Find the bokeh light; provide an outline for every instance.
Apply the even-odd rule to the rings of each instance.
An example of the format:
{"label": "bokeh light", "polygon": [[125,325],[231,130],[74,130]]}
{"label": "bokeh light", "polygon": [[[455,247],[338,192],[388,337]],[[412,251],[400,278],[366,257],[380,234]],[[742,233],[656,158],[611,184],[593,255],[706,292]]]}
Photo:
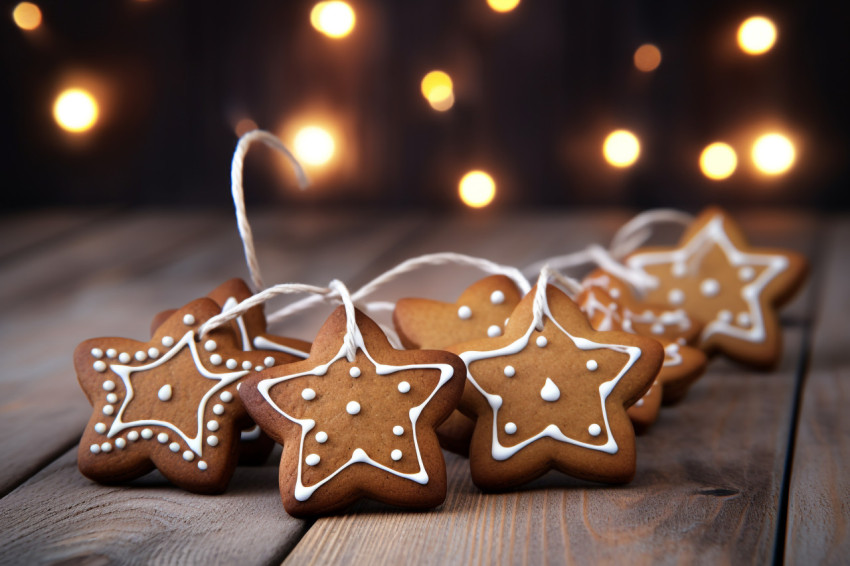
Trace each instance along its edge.
{"label": "bokeh light", "polygon": [[773,46],[776,40],[777,32],[774,23],[770,20],[762,16],[754,16],[746,20],[740,25],[737,36],[739,47],[746,53],[752,55],[760,55],[770,50]]}
{"label": "bokeh light", "polygon": [[445,111],[451,108],[454,102],[453,82],[451,78],[446,72],[439,70],[434,70],[426,74],[421,81],[421,92],[433,109],[440,111]]}
{"label": "bokeh light", "polygon": [[296,134],[293,146],[296,157],[302,162],[309,165],[320,166],[327,164],[335,154],[336,144],[333,137],[326,129],[313,125],[302,127]]}
{"label": "bokeh light", "polygon": [[754,163],[758,170],[767,175],[778,175],[786,172],[793,164],[796,157],[796,153],[794,145],[786,136],[774,132],[765,134],[758,138],[754,144],[752,150],[752,158]]}
{"label": "bokeh light", "polygon": [[497,12],[504,13],[509,12],[515,9],[519,4],[521,0],[487,0],[488,6],[493,10]]}
{"label": "bokeh light", "polygon": [[495,197],[496,187],[494,180],[488,173],[478,170],[467,172],[461,179],[459,185],[459,194],[463,203],[472,208],[480,208],[489,205]]}
{"label": "bokeh light", "polygon": [[15,24],[21,29],[29,31],[34,30],[40,26],[42,19],[42,14],[40,9],[37,5],[30,2],[21,2],[15,6],[12,14]]}
{"label": "bokeh light", "polygon": [[728,144],[721,142],[716,142],[707,146],[700,155],[699,163],[702,173],[708,178],[714,180],[722,180],[727,178],[733,174],[737,167],[737,156],[735,150]]}
{"label": "bokeh light", "polygon": [[649,44],[643,44],[634,52],[634,64],[637,69],[644,72],[650,72],[654,70],[660,65],[661,59],[661,52],[655,45]]}
{"label": "bokeh light", "polygon": [[331,1],[317,2],[311,11],[310,18],[311,23],[315,29],[331,38],[338,39],[343,38],[349,35],[355,26],[356,19],[354,11],[348,3],[337,0]]}
{"label": "bokeh light", "polygon": [[59,126],[65,130],[74,133],[85,132],[93,127],[99,117],[99,106],[93,95],[84,89],[72,88],[63,91],[56,99],[53,108],[53,115]]}
{"label": "bokeh light", "polygon": [[620,168],[624,168],[630,166],[636,162],[640,153],[640,144],[638,139],[632,132],[625,130],[616,130],[608,135],[605,140],[603,146],[603,154],[607,162],[613,166]]}

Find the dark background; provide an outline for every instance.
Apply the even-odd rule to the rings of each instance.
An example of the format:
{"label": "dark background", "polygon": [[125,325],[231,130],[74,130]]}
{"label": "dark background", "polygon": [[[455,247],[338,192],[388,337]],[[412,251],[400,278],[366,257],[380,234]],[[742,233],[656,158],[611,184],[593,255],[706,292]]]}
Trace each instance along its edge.
{"label": "dark background", "polygon": [[[524,0],[513,13],[496,14],[481,0],[351,0],[358,24],[346,40],[328,39],[308,23],[313,1],[214,2],[109,0],[85,1],[38,1],[45,20],[36,32],[22,32],[10,18],[15,2],[3,2],[0,119],[2,131],[3,210],[63,205],[230,206],[229,172],[237,122],[246,117],[278,135],[289,118],[312,111],[333,115],[340,130],[338,167],[316,175],[314,187],[299,193],[290,170],[269,149],[252,150],[246,163],[247,202],[311,206],[364,206],[461,208],[456,185],[463,172],[480,167],[492,173],[499,189],[492,207],[619,205],[635,207],[671,206],[695,209],[712,202],[724,205],[790,205],[832,210],[848,208],[848,73],[850,69],[850,12],[839,2],[668,1],[664,2]],[[81,80],[98,86],[102,113],[96,128],[81,136],[64,133],[51,118],[52,101],[64,86]],[[773,179],[757,173],[749,163],[749,148],[756,134],[772,127],[789,134],[796,143],[797,161],[789,172]],[[774,19],[780,34],[774,49],[757,58],[737,50],[735,35],[742,20],[757,13]],[[635,131],[642,141],[641,160],[628,170],[613,169],[600,156],[604,136],[617,127]],[[719,139],[734,145],[739,157],[738,171],[726,181],[709,181],[699,172],[698,157],[703,147]],[[448,71],[455,80],[456,105],[445,114],[433,111],[419,92],[422,75],[436,67]],[[632,63],[634,50],[646,41],[660,47],[664,59],[656,71],[642,74]]]}

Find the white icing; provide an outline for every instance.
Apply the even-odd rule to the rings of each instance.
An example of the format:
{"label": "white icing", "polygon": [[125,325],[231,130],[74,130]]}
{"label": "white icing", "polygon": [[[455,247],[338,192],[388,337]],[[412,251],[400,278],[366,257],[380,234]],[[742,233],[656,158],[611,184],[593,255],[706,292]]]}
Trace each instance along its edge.
{"label": "white icing", "polygon": [[117,438],[114,442],[114,444],[117,448],[122,449],[126,446],[126,440],[123,438]]}
{"label": "white icing", "polygon": [[353,378],[358,378],[361,374],[361,370],[357,367],[352,367],[349,371],[349,375]]}
{"label": "white icing", "polygon": [[157,441],[163,444],[167,442],[168,442],[169,438],[167,434],[163,432],[164,433],[159,433],[157,436]]}
{"label": "white icing", "polygon": [[509,422],[504,425],[504,430],[507,434],[512,435],[516,433],[517,431],[517,426],[514,422]]}
{"label": "white icing", "polygon": [[97,372],[105,372],[107,369],[107,365],[104,361],[100,360],[98,360],[94,362],[93,367]]}
{"label": "white icing", "polygon": [[258,365],[254,367],[254,370],[258,372],[263,371],[265,368],[266,367],[262,365]]}
{"label": "white icing", "polygon": [[741,268],[738,272],[738,276],[741,281],[747,282],[752,280],[755,276],[755,270],[750,266],[746,266]]}
{"label": "white icing", "polygon": [[206,426],[207,430],[212,431],[214,431],[213,432],[218,430],[220,426],[218,422],[214,420],[211,420],[207,422]]}
{"label": "white icing", "polygon": [[212,409],[213,413],[217,415],[222,415],[225,411],[224,407],[220,404],[215,404]]}
{"label": "white icing", "polygon": [[546,346],[548,343],[548,339],[544,336],[538,336],[536,340],[536,345],[541,348]]}
{"label": "white icing", "polygon": [[611,297],[617,300],[620,296],[620,290],[617,288],[610,288],[608,292]]}
{"label": "white icing", "polygon": [[650,329],[653,334],[659,335],[664,333],[664,325],[660,323],[655,323],[651,325],[651,329]]}
{"label": "white icing", "polygon": [[215,366],[221,365],[222,361],[223,361],[222,357],[218,354],[214,354],[210,356],[210,363]]}
{"label": "white icing", "polygon": [[102,350],[98,348],[93,348],[90,353],[93,357],[98,359],[102,358],[104,354],[103,350]]}
{"label": "white icing", "polygon": [[232,401],[233,399],[233,394],[228,391],[223,391],[219,396],[222,402],[228,403]]}
{"label": "white icing", "polygon": [[311,388],[306,388],[302,390],[301,395],[303,399],[309,401],[313,400],[316,396],[316,391]]}
{"label": "white icing", "polygon": [[117,355],[117,350],[113,348],[111,348],[106,351],[106,356],[111,359],[114,359]]}
{"label": "white icing", "polygon": [[599,368],[598,363],[596,360],[591,359],[586,362],[586,368],[590,371],[595,371]]}
{"label": "white icing", "polygon": [[680,278],[683,277],[687,274],[687,268],[685,264],[680,262],[672,263],[671,269],[672,276]]}
{"label": "white icing", "polygon": [[194,316],[190,314],[185,314],[182,320],[184,324],[188,326],[194,325],[196,321],[195,320]]}
{"label": "white icing", "polygon": [[700,283],[700,291],[704,297],[714,297],[718,295],[720,291],[720,286],[719,282],[715,279],[711,278],[707,278]]}
{"label": "white icing", "polygon": [[209,352],[215,351],[217,347],[217,342],[216,344],[215,340],[209,339],[204,344],[204,349]]}
{"label": "white icing", "polygon": [[355,401],[350,401],[346,406],[346,412],[351,415],[356,415],[360,413],[361,407],[359,403]]}
{"label": "white icing", "polygon": [[560,390],[554,382],[548,377],[547,377],[544,385],[540,392],[541,398],[546,401],[551,402],[557,401],[560,397],[561,393]]}
{"label": "white icing", "polygon": [[746,312],[742,312],[738,314],[736,319],[739,326],[744,327],[749,326],[750,322],[751,324],[750,314]]}
{"label": "white icing", "polygon": [[151,346],[148,350],[148,356],[153,359],[157,358],[160,354],[160,351],[156,348]]}
{"label": "white icing", "polygon": [[134,356],[135,359],[140,362],[144,362],[148,357],[147,352],[143,351],[137,351]]}
{"label": "white icing", "polygon": [[124,352],[123,352],[118,356],[119,362],[120,362],[125,364],[131,362],[132,358],[128,353]]}
{"label": "white icing", "polygon": [[90,451],[94,454],[96,454],[100,453],[101,450],[100,445],[96,444],[92,444],[90,447]]}
{"label": "white icing", "polygon": [[310,466],[314,466],[318,464],[319,464],[320,460],[321,460],[319,455],[314,453],[307,455],[305,459],[305,463]]}
{"label": "white icing", "polygon": [[720,321],[727,324],[732,322],[733,316],[732,312],[727,309],[723,309],[718,312],[716,320]]}
{"label": "white icing", "polygon": [[198,467],[201,471],[205,471],[207,468],[208,467],[206,462],[200,459],[197,465]]}
{"label": "white icing", "polygon": [[115,389],[116,385],[113,380],[107,380],[103,382],[103,389],[106,391],[112,391]]}
{"label": "white icing", "polygon": [[328,435],[325,431],[320,431],[316,433],[315,438],[318,443],[322,444],[328,441]]}
{"label": "white icing", "polygon": [[681,364],[683,360],[680,350],[680,345],[676,342],[668,344],[664,347],[665,355],[663,362],[663,367],[675,366]]}
{"label": "white icing", "polygon": [[118,402],[118,396],[114,393],[109,393],[106,397],[107,402],[113,404]]}
{"label": "white icing", "polygon": [[238,362],[234,359],[230,358],[232,359],[228,359],[225,363],[225,365],[228,369],[233,370],[237,368],[238,366]]}
{"label": "white icing", "polygon": [[295,348],[274,342],[262,336],[256,336],[253,341],[254,346],[258,349],[267,350],[278,351],[292,355],[300,358],[305,359],[309,356],[309,352],[302,351]]}
{"label": "white icing", "polygon": [[404,393],[408,393],[411,389],[411,385],[406,381],[402,381],[398,384],[398,388],[399,392]]}
{"label": "white icing", "polygon": [[501,304],[505,301],[505,297],[504,293],[500,290],[496,290],[491,293],[490,298],[490,302],[495,305]]}
{"label": "white icing", "polygon": [[177,442],[173,442],[169,444],[169,448],[172,452],[176,453],[180,450],[180,446]]}
{"label": "white icing", "polygon": [[393,433],[397,436],[402,436],[404,433],[404,428],[401,426],[397,425],[393,427]]}
{"label": "white icing", "polygon": [[105,442],[101,444],[101,448],[102,452],[106,453],[111,452],[112,448],[112,447],[111,443],[107,442]]}
{"label": "white icing", "polygon": [[684,301],[685,297],[684,293],[681,289],[675,288],[668,291],[668,302],[672,305],[676,306],[681,305]]}
{"label": "white icing", "polygon": [[142,430],[141,434],[142,438],[147,439],[151,439],[153,435],[152,429],[146,428]]}
{"label": "white icing", "polygon": [[516,372],[515,368],[511,365],[507,365],[504,369],[504,375],[507,377],[511,377],[515,376]]}
{"label": "white icing", "polygon": [[112,405],[105,405],[102,410],[103,414],[109,416],[111,416],[114,412],[114,406]]}
{"label": "white icing", "polygon": [[275,359],[270,356],[266,356],[268,357],[264,358],[263,363],[265,367],[271,367],[275,365]]}
{"label": "white icing", "polygon": [[493,337],[497,337],[501,335],[502,334],[502,330],[500,326],[496,325],[492,325],[488,327],[487,332],[488,336],[492,338]]}
{"label": "white icing", "polygon": [[644,405],[645,403],[643,398],[640,398],[635,404],[636,407],[640,407]]}
{"label": "white icing", "polygon": [[173,337],[169,336],[164,336],[161,341],[162,345],[166,347],[171,347],[174,345],[174,341]]}
{"label": "white icing", "polygon": [[209,435],[206,440],[208,445],[212,447],[216,447],[219,443],[219,438],[215,435]]}
{"label": "white icing", "polygon": [[465,320],[470,319],[472,315],[472,312],[469,306],[464,305],[458,308],[457,314],[459,318]]}
{"label": "white icing", "polygon": [[242,369],[247,370],[251,370],[253,366],[253,363],[250,361],[246,360],[242,362]]}
{"label": "white icing", "polygon": [[402,451],[398,449],[394,449],[391,453],[391,457],[393,461],[397,461],[401,460],[402,456]]}
{"label": "white icing", "polygon": [[183,459],[188,462],[191,462],[194,458],[195,457],[194,453],[190,450],[185,450],[182,454]]}
{"label": "white icing", "polygon": [[602,430],[601,428],[598,424],[594,423],[594,424],[589,425],[588,430],[589,434],[594,437],[596,437],[600,435]]}
{"label": "white icing", "polygon": [[167,402],[172,398],[173,392],[172,388],[170,384],[166,384],[161,387],[158,392],[157,395],[160,401]]}
{"label": "white icing", "polygon": [[137,441],[139,437],[139,435],[138,431],[133,430],[128,433],[127,438],[132,441]]}
{"label": "white icing", "polygon": [[250,429],[241,431],[240,436],[240,440],[244,442],[248,442],[253,441],[259,439],[262,431],[258,425],[256,425]]}
{"label": "white icing", "polygon": [[104,434],[107,430],[107,428],[105,424],[101,422],[99,422],[95,424],[94,429],[97,433]]}

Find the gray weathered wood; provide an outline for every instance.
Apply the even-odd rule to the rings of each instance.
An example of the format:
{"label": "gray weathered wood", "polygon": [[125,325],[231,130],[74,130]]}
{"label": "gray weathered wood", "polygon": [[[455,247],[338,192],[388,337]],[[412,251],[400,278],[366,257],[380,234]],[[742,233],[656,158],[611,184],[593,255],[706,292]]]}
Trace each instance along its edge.
{"label": "gray weathered wood", "polygon": [[80,229],[85,229],[87,224],[102,218],[111,213],[109,209],[99,210],[90,210],[86,209],[68,210],[57,209],[33,211],[4,215],[0,220],[0,261],[4,261],[14,254],[18,254],[37,251],[36,247],[48,243],[52,240],[69,236]]}
{"label": "gray weathered wood", "polygon": [[850,322],[850,295],[847,290],[850,279],[850,219],[845,217],[835,223],[829,233],[822,264],[822,284],[812,346],[811,371],[803,391],[790,484],[787,533],[785,551],[786,562],[790,564],[846,564],[850,553],[850,420],[846,407],[850,402]]}

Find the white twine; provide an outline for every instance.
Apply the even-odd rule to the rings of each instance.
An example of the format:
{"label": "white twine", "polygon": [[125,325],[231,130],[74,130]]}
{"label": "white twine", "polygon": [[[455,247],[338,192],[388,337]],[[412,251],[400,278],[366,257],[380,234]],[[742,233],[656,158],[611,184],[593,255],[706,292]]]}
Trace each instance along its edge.
{"label": "white twine", "polygon": [[637,215],[621,227],[614,236],[609,247],[612,256],[620,260],[641,246],[652,234],[652,225],[662,223],[672,223],[687,226],[694,220],[693,216],[687,213],[673,209],[652,209]]}
{"label": "white twine", "polygon": [[547,308],[547,289],[550,280],[554,280],[562,285],[566,290],[568,295],[573,299],[583,290],[582,285],[576,280],[570,277],[566,276],[546,265],[541,268],[538,278],[532,307],[533,321],[534,326],[538,331],[542,331],[544,322],[543,318]]}
{"label": "white twine", "polygon": [[278,138],[269,132],[261,130],[254,130],[245,134],[239,139],[233,156],[231,170],[231,189],[236,213],[238,230],[242,240],[246,260],[255,292],[265,288],[254,246],[252,231],[247,218],[244,199],[243,179],[244,159],[251,144],[256,141],[260,141],[283,154],[294,167],[299,186],[303,191],[310,183],[300,163]]}

